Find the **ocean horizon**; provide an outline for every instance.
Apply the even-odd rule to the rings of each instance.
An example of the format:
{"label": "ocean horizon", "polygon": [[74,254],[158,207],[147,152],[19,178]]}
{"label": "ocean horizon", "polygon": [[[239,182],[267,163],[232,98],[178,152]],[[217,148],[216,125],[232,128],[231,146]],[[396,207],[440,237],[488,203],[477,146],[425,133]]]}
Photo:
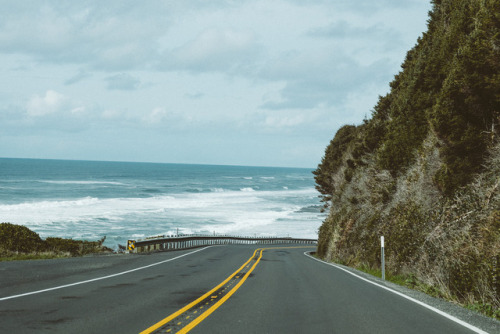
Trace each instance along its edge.
{"label": "ocean horizon", "polygon": [[324,216],[320,211],[321,205],[315,186],[311,168],[241,166],[140,162],[129,162],[15,158],[0,158],[0,221],[27,226],[43,237],[60,237],[89,240],[97,240],[106,235],[105,245],[114,248],[125,244],[127,239],[159,235],[208,233],[256,236],[282,236],[315,238]]}

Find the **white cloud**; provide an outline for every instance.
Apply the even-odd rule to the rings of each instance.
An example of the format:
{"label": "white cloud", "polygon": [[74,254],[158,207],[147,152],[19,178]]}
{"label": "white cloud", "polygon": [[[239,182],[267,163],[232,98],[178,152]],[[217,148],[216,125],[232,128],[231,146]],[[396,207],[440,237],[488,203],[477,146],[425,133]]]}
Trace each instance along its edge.
{"label": "white cloud", "polygon": [[[194,151],[207,149],[206,156],[228,156],[224,161],[230,162],[232,156],[216,146],[220,141],[233,148],[237,137],[255,151],[240,156],[259,158],[262,153],[252,145],[255,136],[263,136],[262,146],[283,152],[286,146],[297,146],[299,140],[291,134],[300,134],[303,147],[316,146],[317,150],[301,150],[321,153],[338,126],[359,121],[374,105],[378,95],[387,92],[388,83],[397,72],[407,50],[414,44],[419,33],[425,29],[426,13],[430,6],[420,0],[316,0],[243,0],[126,2],[111,0],[105,2],[64,0],[56,2],[46,0],[0,1],[0,97],[2,101],[0,112],[0,134],[9,131],[23,137],[26,133],[53,134],[52,141],[62,132],[69,138],[73,132],[81,131],[82,147],[89,133],[93,133],[95,142],[111,143],[124,152],[128,150],[119,139],[133,132],[139,147],[150,147],[149,138],[165,138],[165,146],[188,142]],[[286,160],[291,165],[315,165],[306,153],[303,163]],[[214,146],[209,148],[205,143],[211,138]],[[155,154],[147,160],[163,159]],[[186,156],[197,156],[186,151]],[[283,165],[275,161],[268,164]]]}
{"label": "white cloud", "polygon": [[26,110],[28,115],[36,117],[43,116],[60,112],[67,107],[68,99],[64,95],[57,92],[53,90],[47,90],[44,96],[35,95],[31,98],[27,104]]}
{"label": "white cloud", "polygon": [[388,82],[393,75],[390,70],[392,63],[383,58],[373,58],[373,63],[364,65],[353,57],[339,49],[330,48],[329,50],[308,50],[286,54],[269,62],[261,72],[262,76],[277,82],[285,82],[277,99],[268,99],[262,103],[261,107],[265,109],[310,109],[327,106],[341,105],[351,91],[362,91],[364,87],[383,82]]}
{"label": "white cloud", "polygon": [[266,127],[277,128],[286,128],[295,127],[300,125],[305,122],[305,118],[303,115],[285,116],[281,116],[271,115],[266,117],[264,124]]}
{"label": "white cloud", "polygon": [[100,120],[97,115],[95,107],[90,107],[82,103],[54,90],[47,90],[44,94],[32,96],[26,104],[21,117],[16,119],[11,118],[10,126],[16,128],[21,131],[29,131],[29,133],[39,133],[64,132],[68,133],[75,132],[79,132],[87,129]]}
{"label": "white cloud", "polygon": [[57,4],[46,2],[31,1],[31,5],[25,1],[21,4],[10,3],[1,5],[2,19],[0,26],[0,51],[8,53],[21,54],[27,54],[40,61],[54,63],[86,64],[102,70],[112,70],[139,67],[143,68],[151,65],[157,54],[156,50],[158,38],[163,34],[168,25],[169,19],[161,14],[164,10],[163,6],[157,9],[156,15],[144,17],[144,10],[152,9],[144,4],[129,3],[126,8],[119,1],[110,1],[104,6],[98,2],[79,2],[69,1]]}
{"label": "white cloud", "polygon": [[184,115],[174,111],[170,111],[163,107],[154,107],[150,112],[145,115],[141,118],[142,123],[148,127],[155,128],[167,128],[172,129],[176,131],[180,131],[187,130],[192,131],[193,129],[189,127],[193,124],[190,124],[193,120],[190,115]]}
{"label": "white cloud", "polygon": [[86,108],[83,106],[78,106],[80,107],[76,107],[70,110],[71,114],[77,115],[81,115],[85,113],[86,112]]}
{"label": "white cloud", "polygon": [[163,122],[168,117],[168,113],[166,109],[164,108],[158,107],[156,108],[155,108],[148,114],[144,117],[143,116],[143,121],[147,124],[154,125],[158,125],[158,124]]}

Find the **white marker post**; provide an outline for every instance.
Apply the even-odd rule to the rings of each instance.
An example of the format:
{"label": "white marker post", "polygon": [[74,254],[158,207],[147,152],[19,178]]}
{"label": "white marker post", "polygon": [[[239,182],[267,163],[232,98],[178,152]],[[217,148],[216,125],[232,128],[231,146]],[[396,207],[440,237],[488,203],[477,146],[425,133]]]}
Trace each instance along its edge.
{"label": "white marker post", "polygon": [[384,246],[384,236],[381,236],[381,265],[382,275],[382,279],[385,280],[385,263]]}

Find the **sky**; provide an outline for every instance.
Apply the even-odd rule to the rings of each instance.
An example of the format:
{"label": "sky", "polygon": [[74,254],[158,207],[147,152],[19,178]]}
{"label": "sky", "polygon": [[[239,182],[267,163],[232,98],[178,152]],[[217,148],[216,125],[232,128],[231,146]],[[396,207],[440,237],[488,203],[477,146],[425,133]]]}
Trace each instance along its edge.
{"label": "sky", "polygon": [[314,168],[320,162],[326,147],[338,129],[345,124],[360,124],[364,118],[369,118],[379,96],[389,92],[389,83],[399,71],[406,54],[426,29],[430,0],[285,0],[89,1],[0,0],[0,157],[121,161],[298,167]]}

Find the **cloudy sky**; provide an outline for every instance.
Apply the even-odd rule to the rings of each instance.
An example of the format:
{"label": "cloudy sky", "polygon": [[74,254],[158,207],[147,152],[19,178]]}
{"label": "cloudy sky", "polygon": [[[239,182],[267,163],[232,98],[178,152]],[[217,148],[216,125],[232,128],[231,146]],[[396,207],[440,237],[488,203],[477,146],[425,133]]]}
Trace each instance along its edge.
{"label": "cloudy sky", "polygon": [[426,28],[427,13],[431,8],[429,0],[206,0],[122,1],[22,1],[0,0],[0,157],[46,158],[272,166],[314,167],[319,163],[325,148],[338,128],[345,124],[358,124],[369,115],[379,96],[388,92],[388,84],[399,70],[406,54]]}

